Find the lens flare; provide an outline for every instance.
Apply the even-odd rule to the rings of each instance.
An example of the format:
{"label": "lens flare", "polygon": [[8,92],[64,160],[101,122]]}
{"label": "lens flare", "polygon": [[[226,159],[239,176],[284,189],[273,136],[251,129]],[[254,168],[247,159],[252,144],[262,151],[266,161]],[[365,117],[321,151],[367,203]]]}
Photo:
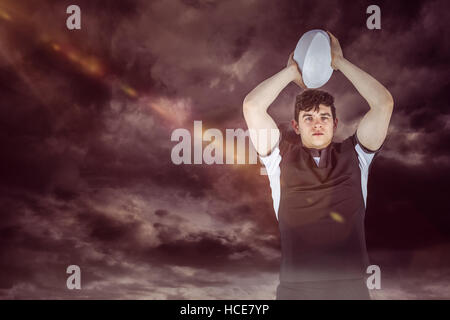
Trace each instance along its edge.
{"label": "lens flare", "polygon": [[339,213],[335,212],[330,212],[330,217],[334,220],[340,223],[343,223],[345,220]]}
{"label": "lens flare", "polygon": [[121,88],[127,95],[133,98],[136,98],[138,95],[137,91],[131,87],[127,85],[122,85]]}
{"label": "lens flare", "polygon": [[12,19],[10,15],[6,12],[2,10],[0,10],[0,18],[4,20],[11,21]]}

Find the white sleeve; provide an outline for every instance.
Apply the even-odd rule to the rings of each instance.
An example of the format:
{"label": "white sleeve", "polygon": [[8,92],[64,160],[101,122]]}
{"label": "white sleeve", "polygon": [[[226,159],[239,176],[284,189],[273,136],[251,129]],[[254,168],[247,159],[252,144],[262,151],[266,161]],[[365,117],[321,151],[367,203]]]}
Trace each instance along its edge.
{"label": "white sleeve", "polygon": [[367,188],[369,171],[370,165],[376,153],[372,152],[367,152],[362,148],[361,147],[359,143],[355,145],[355,150],[357,151],[359,163],[359,167],[361,172],[361,184],[364,201],[365,206],[366,206],[367,198]]}
{"label": "white sleeve", "polygon": [[264,156],[259,156],[260,160],[264,164],[268,176],[272,194],[273,204],[274,209],[277,220],[278,220],[278,212],[280,200],[280,167],[281,157],[279,149],[277,145],[272,151],[270,155]]}

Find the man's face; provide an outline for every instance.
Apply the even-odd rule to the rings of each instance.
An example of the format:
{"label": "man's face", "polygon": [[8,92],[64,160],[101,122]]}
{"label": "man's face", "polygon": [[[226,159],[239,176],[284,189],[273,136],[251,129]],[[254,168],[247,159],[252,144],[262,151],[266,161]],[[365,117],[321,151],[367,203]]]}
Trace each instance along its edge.
{"label": "man's face", "polygon": [[301,135],[303,145],[309,148],[321,149],[327,147],[331,142],[337,127],[337,119],[333,122],[331,107],[320,104],[319,107],[319,111],[317,112],[312,109],[309,111],[300,111],[297,122],[293,120],[292,125],[297,134]]}

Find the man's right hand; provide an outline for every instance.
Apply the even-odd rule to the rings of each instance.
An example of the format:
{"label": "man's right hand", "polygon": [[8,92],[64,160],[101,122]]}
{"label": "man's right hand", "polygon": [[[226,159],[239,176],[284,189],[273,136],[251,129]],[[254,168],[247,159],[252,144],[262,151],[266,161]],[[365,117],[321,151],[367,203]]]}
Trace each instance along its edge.
{"label": "man's right hand", "polygon": [[294,52],[292,52],[289,57],[287,64],[287,67],[291,67],[291,65],[293,69],[295,65],[295,78],[293,81],[298,85],[304,89],[307,89],[306,85],[303,82],[301,71],[297,63],[293,58]]}

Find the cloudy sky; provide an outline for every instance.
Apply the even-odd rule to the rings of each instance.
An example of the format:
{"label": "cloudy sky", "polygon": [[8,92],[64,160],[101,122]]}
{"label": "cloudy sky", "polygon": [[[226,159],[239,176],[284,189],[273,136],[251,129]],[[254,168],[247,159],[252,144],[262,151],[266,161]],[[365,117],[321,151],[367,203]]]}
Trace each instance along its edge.
{"label": "cloudy sky", "polygon": [[[0,141],[2,150],[0,169],[0,299],[274,299],[278,276],[281,244],[267,177],[260,174],[260,164],[210,165],[174,165],[171,159],[171,133],[179,127],[193,132],[194,120],[202,120],[203,129],[246,129],[241,109],[243,99],[256,85],[282,69],[301,35],[312,28],[329,29],[340,41],[346,58],[378,79],[393,94],[395,105],[386,144],[371,168],[366,218],[366,234],[371,263],[380,265],[382,289],[371,293],[378,299],[450,298],[450,206],[445,204],[450,176],[449,42],[447,16],[449,1],[355,1],[350,5],[343,1],[202,0],[40,1],[0,0]],[[336,142],[353,134],[369,106],[347,79],[337,71],[323,88],[335,96],[339,124]],[[295,95],[301,92],[295,84],[288,85],[269,110],[278,123],[291,120]],[[66,7],[77,3],[81,9],[81,30],[66,29]],[[73,264],[81,267],[81,290],[66,289],[66,268]],[[381,7],[381,30],[368,30],[366,8],[372,3]]]}

